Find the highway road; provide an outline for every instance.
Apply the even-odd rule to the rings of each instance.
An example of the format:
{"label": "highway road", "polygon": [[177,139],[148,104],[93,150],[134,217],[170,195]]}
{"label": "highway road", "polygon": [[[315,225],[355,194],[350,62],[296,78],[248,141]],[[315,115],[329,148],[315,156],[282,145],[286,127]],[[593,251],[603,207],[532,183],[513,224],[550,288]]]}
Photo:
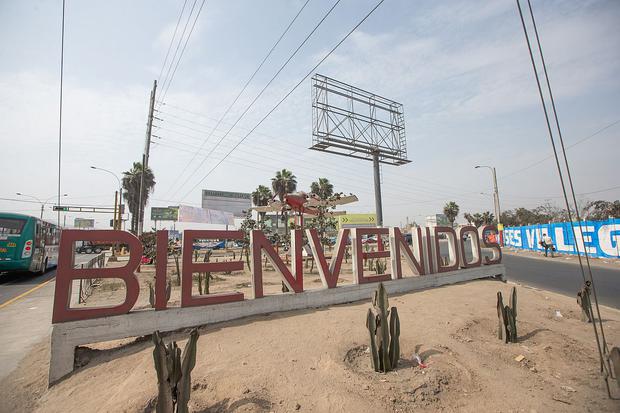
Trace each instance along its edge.
{"label": "highway road", "polygon": [[[56,274],[56,269],[54,268],[49,270],[43,275],[35,275],[27,273],[7,274],[0,274],[0,306],[8,301],[25,293],[33,288],[46,282],[54,278]],[[77,254],[75,257],[76,264],[86,263],[98,254]]]}
{"label": "highway road", "polygon": [[[502,261],[506,268],[508,280],[567,295],[576,298],[577,291],[581,288],[583,283],[579,265],[573,263],[563,262],[558,259],[544,259],[504,254]],[[600,304],[620,309],[620,269],[593,266],[592,270],[595,286]]]}

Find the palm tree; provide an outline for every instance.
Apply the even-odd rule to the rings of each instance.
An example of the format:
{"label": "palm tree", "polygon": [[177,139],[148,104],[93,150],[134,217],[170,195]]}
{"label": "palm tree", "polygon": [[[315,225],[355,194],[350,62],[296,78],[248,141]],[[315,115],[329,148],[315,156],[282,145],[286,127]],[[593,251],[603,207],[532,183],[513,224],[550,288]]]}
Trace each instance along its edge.
{"label": "palm tree", "polygon": [[[124,191],[123,195],[128,204],[129,210],[132,216],[131,219],[131,232],[137,233],[139,223],[141,218],[139,213],[140,195],[140,189],[143,170],[143,165],[139,162],[134,162],[132,167],[130,170],[123,172],[122,184]],[[150,194],[153,190],[155,185],[154,175],[151,169],[147,168],[144,172],[144,181],[142,205],[143,206],[142,217],[143,219],[144,205],[146,205]]]}
{"label": "palm tree", "polygon": [[[284,169],[280,170],[282,171],[277,171],[275,176],[272,180],[272,186],[273,192],[278,198],[283,203],[285,195],[295,192],[297,188],[297,183],[295,175],[291,171]],[[288,218],[285,210],[283,213],[285,219],[286,225],[288,228]],[[278,226],[277,222],[277,215],[276,218],[276,226]],[[285,238],[286,236],[286,230],[285,232]]]}
{"label": "palm tree", "polygon": [[[252,203],[256,206],[264,206],[268,205],[269,200],[273,199],[273,194],[269,188],[263,185],[259,185],[254,192],[251,193],[252,199]],[[263,222],[265,217],[266,212],[259,212],[261,222]]]}
{"label": "palm tree", "polygon": [[334,188],[327,178],[320,178],[316,181],[311,183],[311,193],[317,195],[320,199],[325,200],[329,199],[334,193]]}
{"label": "palm tree", "polygon": [[450,223],[452,227],[454,227],[454,223],[458,215],[459,211],[459,206],[453,201],[449,201],[444,207],[443,211],[446,217]]}

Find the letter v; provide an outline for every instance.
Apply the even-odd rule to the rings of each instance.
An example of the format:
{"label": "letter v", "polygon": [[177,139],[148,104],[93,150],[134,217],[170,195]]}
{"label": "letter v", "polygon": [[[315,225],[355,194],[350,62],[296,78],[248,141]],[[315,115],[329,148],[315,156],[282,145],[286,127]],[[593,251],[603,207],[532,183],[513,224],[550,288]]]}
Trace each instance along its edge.
{"label": "letter v", "polygon": [[313,256],[317,263],[317,267],[324,287],[329,288],[336,288],[342,262],[349,237],[349,229],[341,229],[338,235],[334,249],[335,253],[332,257],[329,266],[329,268],[325,256],[324,251],[320,243],[317,230],[315,229],[306,229],[306,233]]}

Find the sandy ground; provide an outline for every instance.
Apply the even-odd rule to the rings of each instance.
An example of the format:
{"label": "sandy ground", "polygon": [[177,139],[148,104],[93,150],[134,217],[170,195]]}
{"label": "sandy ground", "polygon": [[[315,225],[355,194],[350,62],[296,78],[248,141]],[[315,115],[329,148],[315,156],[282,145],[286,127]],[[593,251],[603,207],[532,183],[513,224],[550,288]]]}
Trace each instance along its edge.
{"label": "sandy ground", "polygon": [[[561,412],[620,412],[620,401],[609,400],[600,374],[592,326],[579,321],[579,309],[573,298],[519,286],[519,344],[505,344],[497,338],[496,292],[509,293],[511,285],[497,281],[483,280],[390,297],[390,304],[398,307],[401,321],[401,359],[398,369],[385,375],[371,370],[365,316],[371,300],[325,308],[274,314],[205,326],[200,329],[196,366],[192,374],[193,390],[189,407],[195,412],[376,412],[442,411]],[[0,383],[0,412],[152,412],[157,391],[150,338],[138,338],[99,344],[89,349],[78,349],[77,363],[80,367],[69,378],[47,390],[49,343],[44,341],[33,349],[14,372]],[[610,345],[620,345],[620,311],[602,307],[606,337]],[[237,289],[248,292],[246,273],[219,275],[211,291]],[[97,288],[89,301],[90,306],[118,294],[110,284]],[[270,271],[266,276],[268,291],[276,294],[281,285]],[[187,331],[167,335],[166,340],[176,339],[184,347]],[[413,352],[420,354],[429,367],[422,369],[412,362]],[[305,277],[307,286],[321,288],[316,274]],[[143,285],[153,274],[146,266],[141,275]],[[148,295],[142,291],[141,305],[148,305]],[[346,267],[344,279],[350,278],[350,269]],[[521,354],[524,360],[514,360]]]}

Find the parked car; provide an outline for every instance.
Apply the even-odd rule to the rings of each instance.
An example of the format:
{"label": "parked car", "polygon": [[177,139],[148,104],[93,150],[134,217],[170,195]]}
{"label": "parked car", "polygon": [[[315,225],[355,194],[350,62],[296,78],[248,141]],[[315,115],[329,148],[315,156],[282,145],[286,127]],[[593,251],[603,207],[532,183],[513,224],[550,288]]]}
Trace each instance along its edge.
{"label": "parked car", "polygon": [[102,251],[106,249],[111,249],[112,245],[105,242],[97,242],[83,241],[81,245],[76,246],[76,253],[84,253],[89,254],[94,253],[98,254],[102,252]]}

